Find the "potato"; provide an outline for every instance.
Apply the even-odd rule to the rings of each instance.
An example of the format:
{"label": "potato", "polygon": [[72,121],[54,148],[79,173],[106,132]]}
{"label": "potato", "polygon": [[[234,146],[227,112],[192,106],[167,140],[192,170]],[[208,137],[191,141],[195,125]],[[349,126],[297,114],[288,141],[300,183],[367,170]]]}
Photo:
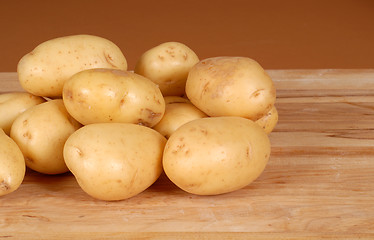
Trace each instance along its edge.
{"label": "potato", "polygon": [[144,53],[137,62],[134,71],[136,73],[145,76],[154,82],[159,86],[161,91],[164,96],[182,96],[185,92],[185,85],[188,73],[192,66],[199,62],[199,59],[195,52],[184,44],[177,42],[166,42],[150,49]]}
{"label": "potato", "polygon": [[239,116],[253,120],[257,120],[267,113],[275,103],[276,95],[276,91],[271,79],[260,65],[255,60],[245,57],[215,57],[202,60],[190,70],[186,83],[186,95],[193,104],[209,116]]}
{"label": "potato", "polygon": [[11,126],[16,117],[30,107],[45,102],[45,99],[41,97],[32,95],[32,94],[24,92],[13,92],[7,93],[0,94],[0,129],[1,127],[8,136],[10,133]]}
{"label": "potato", "polygon": [[17,70],[20,84],[25,90],[35,95],[54,98],[61,97],[62,93],[63,84],[69,77],[78,72],[86,69],[97,68],[110,68],[123,70],[127,70],[127,62],[125,57],[118,46],[106,39],[97,36],[87,35],[73,35],[52,39],[42,43],[29,53],[22,57],[18,63]]}
{"label": "potato", "polygon": [[66,140],[69,136],[81,126],[79,123],[68,114],[61,99],[56,99],[31,107],[17,117],[14,122],[11,129],[10,136],[17,143],[25,158],[26,164],[28,167],[38,172],[46,174],[57,174],[67,172],[68,170],[63,158],[63,147]]}
{"label": "potato", "polygon": [[15,142],[7,135],[6,135],[4,131],[0,129],[0,196],[8,194],[17,190],[23,181],[25,174],[26,168],[24,158],[21,151]]}
{"label": "potato", "polygon": [[93,123],[118,122],[139,124],[151,127],[158,123],[161,119],[165,110],[165,104],[162,94],[156,84],[144,77],[131,72],[109,69],[90,69],[78,73],[72,76],[65,84],[63,90],[63,101],[69,113],[78,121],[85,125]]}
{"label": "potato", "polygon": [[86,193],[95,198],[108,201],[121,200],[132,197],[142,192],[154,183],[158,178],[162,171],[162,154],[166,140],[161,134],[150,128],[134,124],[126,123],[97,123],[84,126],[69,137],[65,144],[64,151],[64,156],[66,163],[70,170],[74,175],[79,185]]}
{"label": "potato", "polygon": [[278,112],[275,106],[273,106],[270,110],[269,112],[259,119],[255,121],[259,126],[263,128],[266,133],[269,134],[272,132],[276,125],[278,121]]}
{"label": "potato", "polygon": [[268,161],[270,154],[270,142],[267,134],[255,123],[251,120],[240,117],[228,117],[217,117],[203,118],[191,121],[183,125],[174,132],[169,138],[165,147],[163,159],[163,165],[165,173],[172,182],[185,191],[193,194],[202,195],[214,195],[231,192],[237,190],[246,186],[256,179],[263,171]]}
{"label": "potato", "polygon": [[201,111],[192,104],[186,99],[182,98],[177,99],[175,98],[172,100],[165,96],[165,102],[169,102],[166,104],[165,111],[164,115],[160,122],[153,127],[153,128],[167,138],[169,138],[172,133],[182,125],[190,121],[200,118],[207,117],[207,115]]}

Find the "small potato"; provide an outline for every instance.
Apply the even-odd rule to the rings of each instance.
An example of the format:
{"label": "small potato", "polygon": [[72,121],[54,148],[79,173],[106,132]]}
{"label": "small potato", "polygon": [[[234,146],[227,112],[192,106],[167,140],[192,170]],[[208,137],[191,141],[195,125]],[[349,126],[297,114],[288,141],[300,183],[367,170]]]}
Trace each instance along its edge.
{"label": "small potato", "polygon": [[64,150],[64,157],[67,165],[82,189],[91,196],[98,199],[110,201],[127,199],[140,193],[153,184],[158,178],[162,171],[162,154],[166,140],[161,134],[150,128],[134,124],[126,123],[98,123],[84,126],[70,136],[65,145]]}
{"label": "small potato", "polygon": [[199,195],[213,195],[231,192],[237,190],[246,186],[256,179],[263,171],[268,161],[270,154],[270,142],[267,134],[257,124],[250,120],[240,117],[212,117],[208,118],[203,118],[191,121],[183,125],[174,132],[168,140],[164,150],[163,163],[164,171],[171,181],[179,187],[187,192]]}
{"label": "small potato", "polygon": [[164,96],[182,96],[185,92],[185,85],[188,73],[192,66],[199,62],[199,59],[195,52],[185,45],[178,42],[165,42],[145,52],[140,58],[136,64],[134,72],[144,76],[155,82],[159,86],[161,91]]}
{"label": "small potato", "polygon": [[266,133],[269,134],[272,132],[276,125],[278,121],[278,112],[275,106],[273,106],[270,110],[269,112],[259,119],[255,121],[259,126],[263,128]]}
{"label": "small potato", "polygon": [[153,127],[157,131],[167,138],[169,138],[172,133],[182,125],[190,121],[208,116],[201,111],[192,104],[186,99],[181,98],[172,100],[165,97],[165,102],[167,102],[165,109],[165,113],[163,117],[160,122]]}
{"label": "small potato", "polygon": [[256,61],[246,57],[216,57],[206,59],[201,61],[190,70],[186,83],[186,92],[187,96],[192,103],[201,110],[210,116],[238,116],[250,119],[255,121],[263,116],[271,109],[275,102],[276,98],[276,91],[271,79],[260,65]]}
{"label": "small potato", "polygon": [[11,126],[16,117],[30,107],[37,105],[46,101],[43,97],[35,96],[29,93],[23,92],[13,92],[7,93],[0,94],[0,129],[1,127],[8,136],[10,133]]}
{"label": "small potato", "polygon": [[14,122],[11,129],[10,136],[19,146],[26,160],[26,165],[30,168],[41,173],[50,174],[57,174],[67,172],[68,170],[63,158],[63,147],[66,140],[72,133],[78,129],[81,125],[68,114],[61,99],[56,99],[31,107],[17,117]]}
{"label": "small potato", "polygon": [[152,127],[160,121],[165,111],[165,104],[162,94],[156,84],[142,76],[131,72],[109,69],[90,69],[78,73],[72,76],[65,84],[63,90],[63,101],[69,113],[77,120],[84,125],[95,123],[116,122],[133,123]]}
{"label": "small potato", "polygon": [[87,35],[73,35],[52,39],[42,43],[29,53],[22,57],[19,62],[17,68],[18,75],[21,86],[27,91],[35,95],[54,98],[61,97],[62,93],[63,84],[69,77],[78,72],[86,69],[97,68],[110,68],[123,70],[127,70],[127,61],[119,47],[109,40],[97,36]]}
{"label": "small potato", "polygon": [[10,137],[6,135],[4,131],[0,129],[0,196],[8,194],[18,189],[24,179],[25,173],[26,168],[24,158],[21,151],[17,145]]}

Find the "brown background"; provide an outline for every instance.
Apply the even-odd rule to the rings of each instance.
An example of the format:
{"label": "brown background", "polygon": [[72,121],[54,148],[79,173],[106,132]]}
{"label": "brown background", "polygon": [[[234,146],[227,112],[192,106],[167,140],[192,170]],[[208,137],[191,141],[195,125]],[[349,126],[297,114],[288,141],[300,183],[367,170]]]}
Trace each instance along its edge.
{"label": "brown background", "polygon": [[374,68],[374,0],[314,0],[306,1],[286,0],[280,1],[272,0],[258,1],[222,0],[212,1],[194,0],[177,1],[169,0],[147,1],[143,0],[123,1],[110,0],[100,1],[89,0],[79,1],[46,1],[38,0],[22,1],[16,0],[10,1],[0,0],[0,28],[1,32],[0,43],[0,72],[15,71],[18,60],[40,43],[49,39],[61,36],[81,33],[97,35],[110,39],[122,49],[129,63],[129,69],[133,68],[139,56],[148,49],[165,41],[178,41],[184,43],[193,49],[201,59],[214,56],[232,55],[245,56],[255,59],[266,69],[319,68]]}

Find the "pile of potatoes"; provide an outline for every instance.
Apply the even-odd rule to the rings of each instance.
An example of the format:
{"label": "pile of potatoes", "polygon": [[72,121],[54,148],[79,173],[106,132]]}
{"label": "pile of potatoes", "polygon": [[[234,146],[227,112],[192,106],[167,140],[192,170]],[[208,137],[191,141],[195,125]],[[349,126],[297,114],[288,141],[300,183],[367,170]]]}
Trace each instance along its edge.
{"label": "pile of potatoes", "polygon": [[17,67],[19,81],[25,92],[4,93],[0,95],[0,191],[0,196],[14,191],[22,184],[26,167],[44,174],[60,174],[70,171],[75,177],[79,185],[86,193],[95,198],[108,201],[127,199],[140,193],[152,185],[163,172],[176,185],[187,192],[199,195],[215,195],[231,192],[247,186],[263,172],[270,155],[270,142],[268,137],[279,119],[275,106],[276,91],[271,79],[256,61],[247,57],[214,57],[200,60],[194,51],[182,43],[166,42],[148,50],[139,58],[133,71],[127,70],[127,61],[120,48],[108,39],[90,35],[74,35],[53,39],[42,43],[20,60]]}

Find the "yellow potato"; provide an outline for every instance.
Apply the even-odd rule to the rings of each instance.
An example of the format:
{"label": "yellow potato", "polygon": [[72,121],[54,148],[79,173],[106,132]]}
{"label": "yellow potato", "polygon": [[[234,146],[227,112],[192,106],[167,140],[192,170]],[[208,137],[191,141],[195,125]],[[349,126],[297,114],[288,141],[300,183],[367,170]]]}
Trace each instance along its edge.
{"label": "yellow potato", "polygon": [[10,133],[11,126],[16,117],[30,107],[37,105],[41,103],[45,102],[45,99],[41,97],[32,95],[32,94],[24,92],[14,92],[10,93],[6,93],[0,94],[0,129],[1,127],[8,136]]}
{"label": "yellow potato", "polygon": [[182,125],[190,121],[200,118],[207,117],[207,115],[201,111],[192,104],[186,99],[181,98],[172,100],[165,98],[165,102],[168,101],[165,107],[165,112],[163,117],[160,122],[153,127],[153,128],[167,138],[169,138],[172,133]]}
{"label": "yellow potato", "polygon": [[161,119],[165,110],[165,105],[163,97],[157,85],[148,79],[132,72],[109,69],[92,69],[80,72],[71,77],[65,84],[63,91],[63,101],[69,113],[77,120],[85,125],[93,123],[118,122],[139,124],[151,127],[158,123]]}
{"label": "yellow potato", "polygon": [[194,120],[185,124],[179,128],[170,136],[165,147],[163,159],[163,166],[166,174],[172,182],[182,189],[190,193],[201,195],[213,195],[231,192],[237,190],[246,186],[256,179],[263,171],[268,161],[270,154],[270,142],[267,134],[255,123],[251,120],[240,117],[211,117]]}
{"label": "yellow potato", "polygon": [[192,103],[201,110],[210,116],[239,116],[253,120],[257,120],[267,113],[275,103],[276,95],[276,91],[271,79],[260,65],[255,60],[245,57],[217,57],[205,59],[201,61],[190,70],[186,83],[186,92],[187,96]]}
{"label": "yellow potato", "polygon": [[276,125],[278,121],[278,112],[275,106],[273,106],[270,110],[269,112],[259,119],[255,121],[259,126],[263,128],[266,133],[269,134],[272,132]]}
{"label": "yellow potato", "polygon": [[61,99],[56,99],[31,107],[17,117],[14,122],[11,129],[10,136],[19,146],[25,158],[27,166],[32,169],[41,173],[50,174],[57,174],[67,172],[68,170],[63,158],[63,147],[66,140],[69,136],[81,126],[79,123],[68,114]]}
{"label": "yellow potato", "polygon": [[21,151],[15,142],[11,138],[6,135],[4,131],[0,129],[0,196],[8,194],[17,190],[23,181],[25,174],[26,168],[24,158]]}
{"label": "yellow potato", "polygon": [[136,64],[134,72],[149,78],[159,86],[161,91],[164,96],[183,95],[185,92],[185,85],[188,73],[192,66],[199,62],[199,59],[195,52],[184,44],[177,42],[165,42],[145,52],[140,58]]}
{"label": "yellow potato", "polygon": [[84,126],[71,135],[66,142],[64,149],[64,156],[66,163],[70,170],[74,175],[79,185],[86,193],[95,198],[109,201],[116,200],[120,200],[132,197],[142,192],[154,183],[158,178],[162,171],[162,154],[166,140],[161,134],[150,128],[134,124],[126,123],[98,123]]}
{"label": "yellow potato", "polygon": [[109,40],[97,36],[87,35],[72,35],[49,40],[40,44],[32,51],[21,58],[18,64],[17,69],[19,80],[23,88],[27,91],[35,95],[47,97],[61,97],[62,93],[63,84],[69,77],[78,72],[86,69],[97,68],[110,68],[123,70],[127,70],[127,61],[119,47]]}

